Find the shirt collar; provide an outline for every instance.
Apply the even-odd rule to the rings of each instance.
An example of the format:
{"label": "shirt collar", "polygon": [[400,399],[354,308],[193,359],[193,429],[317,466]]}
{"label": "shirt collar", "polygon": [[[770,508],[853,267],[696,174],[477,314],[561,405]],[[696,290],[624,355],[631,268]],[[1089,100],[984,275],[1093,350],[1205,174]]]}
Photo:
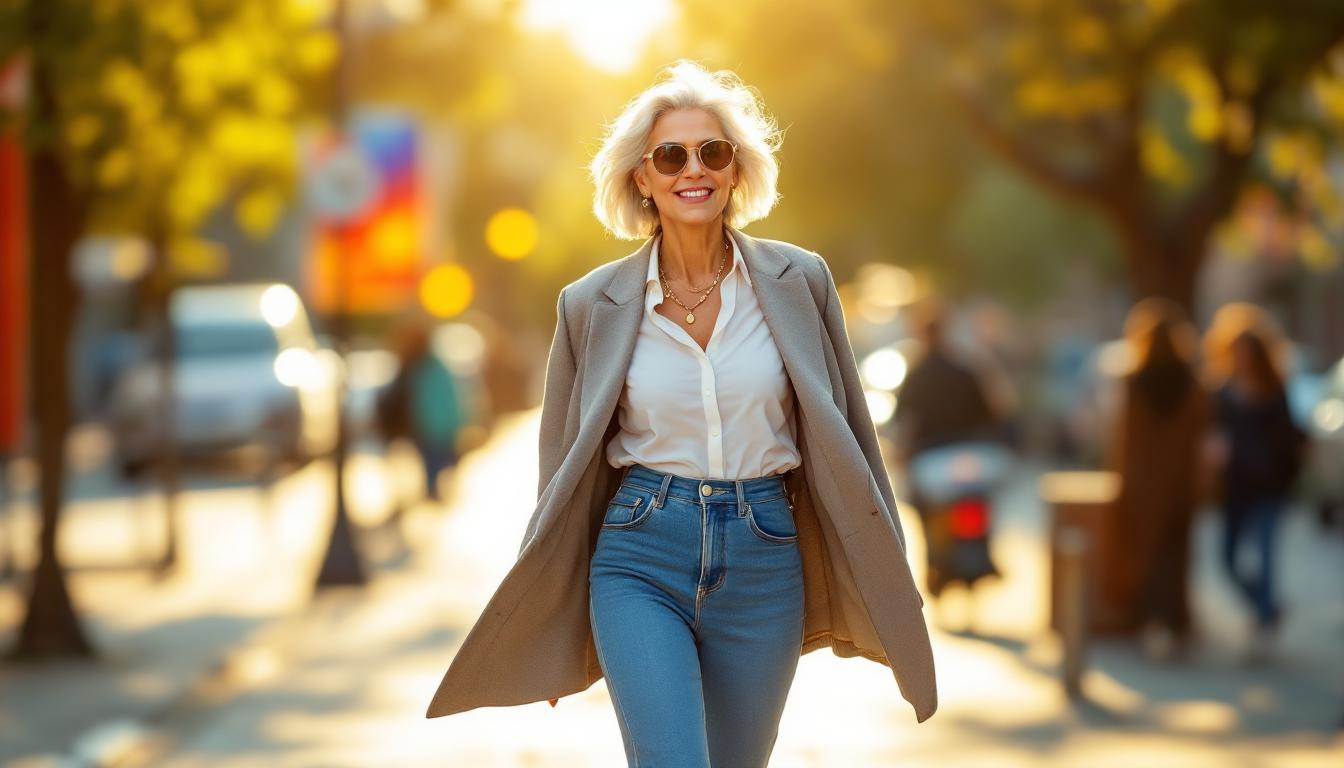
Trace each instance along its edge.
{"label": "shirt collar", "polygon": [[[651,295],[662,292],[658,276],[661,234],[654,239],[646,279],[646,295]],[[729,237],[733,256],[732,262],[726,270],[723,278],[726,282],[729,275],[736,269],[748,286],[752,285],[750,275],[735,238]],[[654,305],[660,302],[654,301]]]}

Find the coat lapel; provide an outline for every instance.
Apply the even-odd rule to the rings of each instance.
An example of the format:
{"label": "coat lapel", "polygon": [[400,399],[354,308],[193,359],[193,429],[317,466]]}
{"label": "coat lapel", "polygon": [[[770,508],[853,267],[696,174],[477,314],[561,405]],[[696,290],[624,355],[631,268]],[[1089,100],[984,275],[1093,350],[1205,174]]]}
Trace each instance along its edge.
{"label": "coat lapel", "polygon": [[802,408],[809,415],[828,405],[834,408],[821,340],[824,335],[819,312],[803,271],[792,268],[789,260],[767,244],[730,228],[739,244],[751,275],[756,298]]}
{"label": "coat lapel", "polygon": [[[803,270],[792,266],[790,261],[765,242],[742,236],[744,258],[752,272],[758,303],[784,364],[795,394],[797,408],[802,417],[799,428],[808,432],[798,436],[809,445],[804,462],[809,483],[819,483],[817,490],[837,498],[842,489],[874,485],[872,481],[864,479],[867,465],[848,431],[849,427],[842,409],[843,388],[831,378],[834,360],[828,361],[826,354],[827,336],[820,311]],[[855,524],[846,510],[834,509],[833,523],[842,534],[852,529]],[[852,453],[848,461],[838,460],[846,452]]]}
{"label": "coat lapel", "polygon": [[600,423],[599,435],[604,432],[621,394],[633,353],[643,315],[644,282],[652,252],[653,238],[648,238],[641,248],[621,261],[612,279],[604,289],[604,295],[594,302],[590,312],[586,347],[581,359],[586,369],[582,379],[580,397],[581,422],[585,424]]}

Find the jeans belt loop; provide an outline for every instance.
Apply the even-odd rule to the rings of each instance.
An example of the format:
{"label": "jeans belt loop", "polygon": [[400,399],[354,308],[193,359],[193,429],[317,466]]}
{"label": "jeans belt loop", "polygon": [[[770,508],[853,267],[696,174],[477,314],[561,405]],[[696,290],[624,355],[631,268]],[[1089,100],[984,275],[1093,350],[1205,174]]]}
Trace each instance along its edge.
{"label": "jeans belt loop", "polygon": [[742,481],[740,479],[734,481],[737,495],[737,510],[739,518],[746,515],[745,506],[744,494]]}
{"label": "jeans belt loop", "polygon": [[661,484],[654,503],[654,507],[660,509],[663,507],[672,478],[671,473],[664,473]]}

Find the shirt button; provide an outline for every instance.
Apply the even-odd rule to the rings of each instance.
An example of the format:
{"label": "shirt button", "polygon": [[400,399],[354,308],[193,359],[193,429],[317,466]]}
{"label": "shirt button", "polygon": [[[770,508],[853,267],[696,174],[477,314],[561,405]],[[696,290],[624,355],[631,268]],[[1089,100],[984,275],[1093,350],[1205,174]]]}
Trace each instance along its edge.
{"label": "shirt button", "polygon": [[702,484],[700,490],[703,496],[709,496],[712,492],[712,487],[707,484]]}
{"label": "shirt button", "polygon": [[711,435],[716,437],[720,435],[718,430],[713,430],[712,432],[711,430]]}

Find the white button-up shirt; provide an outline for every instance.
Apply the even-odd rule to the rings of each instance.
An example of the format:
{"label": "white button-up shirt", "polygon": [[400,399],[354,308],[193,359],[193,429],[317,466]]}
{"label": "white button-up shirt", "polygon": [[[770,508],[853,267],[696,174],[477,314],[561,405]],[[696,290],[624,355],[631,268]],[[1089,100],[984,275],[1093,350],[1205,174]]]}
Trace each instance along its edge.
{"label": "white button-up shirt", "polygon": [[796,446],[792,387],[753,290],[748,270],[736,242],[732,240],[732,261],[720,284],[722,303],[708,344],[704,350],[682,327],[654,310],[664,299],[658,276],[660,236],[653,244],[646,281],[645,309],[619,405],[619,431],[606,446],[607,462],[616,468],[638,463],[653,469],[692,478],[747,479],[785,472],[800,465],[800,455]]}

